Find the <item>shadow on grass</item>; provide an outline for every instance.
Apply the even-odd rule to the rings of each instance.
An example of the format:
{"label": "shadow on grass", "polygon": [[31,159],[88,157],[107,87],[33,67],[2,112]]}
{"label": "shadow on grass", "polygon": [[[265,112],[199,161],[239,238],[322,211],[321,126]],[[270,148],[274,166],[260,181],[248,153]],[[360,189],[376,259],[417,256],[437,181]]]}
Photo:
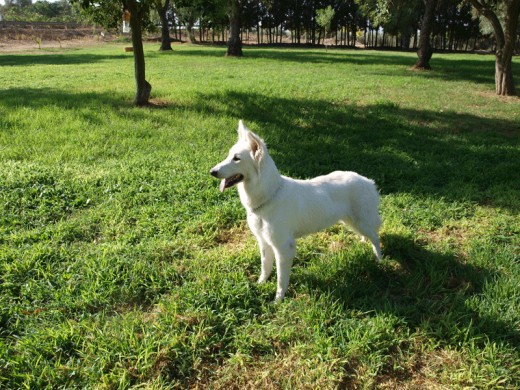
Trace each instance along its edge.
{"label": "shadow on grass", "polygon": [[453,256],[427,250],[410,238],[389,234],[382,236],[385,255],[398,262],[398,266],[377,263],[364,258],[344,266],[325,278],[321,275],[310,273],[293,277],[295,282],[307,285],[318,293],[329,292],[347,307],[366,313],[372,312],[389,314],[404,319],[410,329],[420,328],[444,344],[458,347],[472,338],[476,343],[490,341],[499,343],[505,341],[514,346],[520,345],[520,333],[514,324],[498,318],[478,312],[469,306],[468,301],[479,296],[483,291],[487,283],[492,283],[499,273],[469,264],[464,264]]}
{"label": "shadow on grass", "polygon": [[[283,173],[303,179],[336,170],[352,170],[374,179],[383,193],[405,192],[445,198],[452,201],[471,201],[486,205],[500,206],[516,212],[520,209],[518,184],[520,180],[520,151],[519,147],[520,123],[516,121],[489,119],[467,114],[406,109],[389,102],[360,107],[348,102],[331,103],[323,100],[301,100],[267,97],[263,95],[230,91],[224,94],[209,96],[201,95],[195,104],[187,108],[213,115],[224,115],[242,119],[267,142],[276,164]],[[224,145],[221,150],[224,155],[230,145]],[[234,129],[229,129],[230,135],[234,139]]]}
{"label": "shadow on grass", "polygon": [[[325,64],[333,64],[378,65],[407,66],[410,62],[410,57],[405,55],[393,54],[378,55],[368,51],[352,50],[341,50],[321,51],[317,49],[307,49],[299,47],[289,48],[285,48],[247,47],[243,58],[234,58],[229,60],[267,59],[282,63],[287,62]],[[221,51],[217,50],[208,50],[203,47],[199,49],[190,49],[182,52],[182,56],[190,56],[213,57],[217,58],[224,57],[225,49]]]}
{"label": "shadow on grass", "polygon": [[69,51],[65,53],[51,53],[53,52],[42,54],[12,54],[0,56],[0,67],[5,66],[26,66],[49,65],[77,65],[88,64],[110,60],[119,59],[125,59],[130,57],[124,54],[109,54],[105,55],[101,54],[76,53],[73,51]]}
{"label": "shadow on grass", "polygon": [[131,96],[125,96],[109,92],[103,93],[91,92],[87,93],[83,92],[77,93],[64,91],[60,89],[44,88],[12,88],[4,90],[0,90],[0,106],[10,107],[23,106],[37,109],[47,106],[56,106],[65,109],[73,109],[84,108],[92,106],[100,107],[104,106],[110,109],[131,109]]}
{"label": "shadow on grass", "polygon": [[[98,93],[94,92],[86,93],[79,93],[67,92],[62,90],[49,88],[12,88],[7,90],[0,90],[0,110],[4,109],[8,110],[14,107],[28,107],[36,109],[40,109],[46,107],[57,107],[62,110],[71,112],[73,117],[78,117],[94,125],[106,126],[106,111],[114,111],[122,114],[131,113],[137,109],[132,104],[131,95],[122,95],[115,93]],[[0,118],[0,125],[7,130],[12,127],[16,128],[17,124],[11,123],[6,119]],[[144,119],[141,113],[138,117]]]}
{"label": "shadow on grass", "polygon": [[[415,64],[416,56],[409,53],[397,52],[374,52],[370,50],[336,49],[327,51],[318,49],[288,48],[283,49],[259,47],[246,47],[244,59],[267,59],[282,63],[287,62],[322,64],[331,64],[340,65],[344,64],[364,66],[382,65],[394,68],[400,67],[423,77],[453,80],[461,80],[479,83],[494,85],[495,59],[494,54],[484,55],[475,55],[470,59],[455,58],[456,54],[450,54],[434,55],[431,61],[433,70],[425,72],[414,71],[410,68]],[[223,52],[201,48],[183,51],[182,56],[223,57]],[[513,61],[513,74],[520,74],[520,61]],[[519,85],[520,81],[517,77],[515,84]]]}
{"label": "shadow on grass", "polygon": [[[169,116],[191,111],[208,116],[221,116],[241,119],[267,141],[271,153],[281,172],[295,177],[306,178],[338,170],[352,170],[374,179],[383,194],[405,192],[427,196],[441,197],[448,201],[469,201],[484,205],[498,206],[517,213],[520,209],[520,122],[516,120],[497,120],[461,113],[405,109],[386,101],[366,106],[358,106],[350,102],[332,102],[316,99],[292,99],[272,97],[260,94],[228,91],[214,94],[200,94],[186,104],[160,105],[166,115],[156,115],[155,121],[164,126],[169,126]],[[140,123],[148,118],[153,107],[141,109],[132,107],[129,96],[121,96],[110,93],[73,93],[43,88],[39,89],[13,89],[0,91],[0,107],[10,108],[18,105],[35,108],[51,105],[74,111],[75,115],[85,116],[90,123],[105,123],[107,109]],[[224,155],[235,139],[235,129],[228,128],[230,145],[216,145]],[[3,123],[4,129],[9,127],[9,123]]]}
{"label": "shadow on grass", "polygon": [[[379,66],[384,65],[395,68],[400,67],[412,68],[417,58],[409,53],[395,52],[374,52],[370,50],[336,49],[327,51],[318,49],[286,48],[281,49],[277,48],[255,47],[251,46],[246,48],[244,59],[270,59],[281,63],[288,62],[322,64],[334,64],[338,65],[347,64],[365,66],[375,65]],[[432,65],[433,71],[424,72],[424,77],[471,81],[477,83],[494,84],[494,55],[475,55],[474,59],[452,59],[447,53],[441,56],[435,54],[432,59]],[[100,54],[78,53],[74,51],[68,51],[64,53],[28,54],[11,54],[0,57],[0,66],[64,65],[85,64],[117,59],[129,59],[128,54]],[[213,57],[217,58],[224,57],[225,49],[219,50],[209,50],[203,46],[199,49],[191,47],[187,50],[182,50],[182,56]],[[165,54],[156,51],[146,52],[146,59],[155,58]],[[513,74],[520,74],[520,65],[519,61],[513,61]],[[176,55],[175,51],[167,54]]]}

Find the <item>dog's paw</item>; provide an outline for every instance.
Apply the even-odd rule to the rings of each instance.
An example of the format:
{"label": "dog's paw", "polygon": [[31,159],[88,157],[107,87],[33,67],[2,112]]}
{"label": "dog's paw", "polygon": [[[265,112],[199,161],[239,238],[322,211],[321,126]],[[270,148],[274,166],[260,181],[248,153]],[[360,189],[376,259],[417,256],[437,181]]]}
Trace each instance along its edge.
{"label": "dog's paw", "polygon": [[264,275],[260,275],[260,276],[257,282],[258,284],[262,284],[266,282],[268,280],[268,276]]}
{"label": "dog's paw", "polygon": [[274,303],[278,303],[280,302],[284,299],[285,293],[286,292],[282,292],[278,291],[276,294],[274,301]]}

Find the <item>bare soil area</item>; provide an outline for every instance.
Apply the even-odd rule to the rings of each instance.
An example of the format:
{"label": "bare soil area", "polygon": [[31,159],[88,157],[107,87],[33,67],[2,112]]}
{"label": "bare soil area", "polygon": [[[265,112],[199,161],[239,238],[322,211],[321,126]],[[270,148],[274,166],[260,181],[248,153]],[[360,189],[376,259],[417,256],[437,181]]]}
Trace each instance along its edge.
{"label": "bare soil area", "polygon": [[35,51],[43,49],[66,49],[71,48],[91,46],[105,42],[107,40],[94,38],[90,37],[91,38],[86,38],[63,41],[42,41],[39,44],[37,41],[23,40],[18,40],[0,41],[0,53],[15,53]]}
{"label": "bare soil area", "polygon": [[42,49],[54,49],[80,47],[93,45],[107,41],[111,41],[115,38],[109,34],[103,33],[101,29],[83,26],[76,26],[72,27],[66,24],[25,23],[14,23],[0,22],[0,52],[24,52]]}

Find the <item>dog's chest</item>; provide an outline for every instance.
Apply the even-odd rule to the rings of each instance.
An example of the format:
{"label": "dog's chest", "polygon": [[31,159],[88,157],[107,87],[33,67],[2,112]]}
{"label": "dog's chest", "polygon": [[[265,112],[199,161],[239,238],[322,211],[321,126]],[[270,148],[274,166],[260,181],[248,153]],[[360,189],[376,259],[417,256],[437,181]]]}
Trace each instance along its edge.
{"label": "dog's chest", "polygon": [[265,221],[254,213],[249,213],[247,218],[248,224],[251,230],[254,234],[258,236],[258,235],[262,236],[263,231],[266,226],[266,221]]}

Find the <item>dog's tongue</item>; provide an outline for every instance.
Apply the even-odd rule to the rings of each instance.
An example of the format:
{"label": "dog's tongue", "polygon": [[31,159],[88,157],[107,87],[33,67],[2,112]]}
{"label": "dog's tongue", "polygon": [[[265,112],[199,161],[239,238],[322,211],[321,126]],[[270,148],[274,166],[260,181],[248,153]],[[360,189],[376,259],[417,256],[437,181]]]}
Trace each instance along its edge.
{"label": "dog's tongue", "polygon": [[221,180],[219,188],[220,192],[224,192],[224,191],[226,188],[226,179],[222,179],[224,180]]}

